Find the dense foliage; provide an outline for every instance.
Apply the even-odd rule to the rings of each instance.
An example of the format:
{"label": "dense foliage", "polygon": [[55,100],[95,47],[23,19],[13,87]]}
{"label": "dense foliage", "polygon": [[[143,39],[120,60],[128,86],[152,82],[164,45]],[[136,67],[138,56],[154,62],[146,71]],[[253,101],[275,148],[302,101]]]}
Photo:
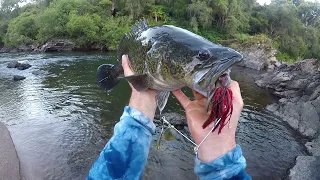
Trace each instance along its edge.
{"label": "dense foliage", "polygon": [[0,0],[0,45],[15,46],[26,44],[41,44],[49,40],[61,38],[73,40],[76,44],[82,47],[97,47],[115,50],[121,38],[136,21],[146,17],[152,25],[163,24],[171,24],[186,28],[216,42],[221,42],[227,40],[234,40],[241,42],[252,40],[251,36],[263,37],[272,39],[273,46],[279,49],[278,57],[284,60],[291,59],[297,60],[304,58],[320,58],[320,4],[301,0],[273,0],[270,5],[261,6],[254,0],[138,0],[36,0],[24,6],[18,6],[24,0]]}

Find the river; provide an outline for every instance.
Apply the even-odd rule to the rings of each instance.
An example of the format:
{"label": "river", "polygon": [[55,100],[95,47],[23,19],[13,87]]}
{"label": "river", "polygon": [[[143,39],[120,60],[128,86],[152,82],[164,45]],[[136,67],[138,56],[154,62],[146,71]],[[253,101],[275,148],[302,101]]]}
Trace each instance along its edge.
{"label": "river", "polygon": [[[21,162],[21,172],[26,180],[79,180],[85,178],[91,166],[108,140],[112,135],[114,125],[119,119],[124,107],[128,102],[130,89],[126,82],[122,81],[112,92],[106,93],[98,85],[96,79],[96,69],[102,63],[116,63],[115,53],[65,53],[43,54],[11,53],[13,54],[0,54],[0,121],[6,124],[10,131]],[[244,154],[247,160],[247,172],[255,179],[283,179],[294,164],[296,156],[307,154],[304,144],[305,140],[279,119],[264,111],[264,107],[276,100],[266,90],[256,87],[251,76],[259,72],[239,67],[233,67],[232,77],[239,82],[245,104],[237,132],[237,142],[242,146]],[[149,156],[144,179],[194,179],[192,146],[182,139],[163,143],[161,150],[155,150],[155,136]],[[5,68],[11,60],[28,61],[33,67],[24,71]],[[183,113],[182,109],[176,100],[171,97],[165,111]],[[28,77],[24,80],[16,82],[12,80],[13,75],[22,75]]]}

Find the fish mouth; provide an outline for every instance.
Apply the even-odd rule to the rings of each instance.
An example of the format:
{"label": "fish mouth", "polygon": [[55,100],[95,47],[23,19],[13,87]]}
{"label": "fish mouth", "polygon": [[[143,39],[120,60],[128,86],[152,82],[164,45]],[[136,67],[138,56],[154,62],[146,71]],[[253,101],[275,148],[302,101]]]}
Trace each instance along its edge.
{"label": "fish mouth", "polygon": [[[201,94],[205,96],[209,96],[207,95],[213,92],[216,87],[219,80],[222,80],[230,77],[231,66],[242,60],[243,60],[243,56],[239,53],[235,51],[233,51],[237,53],[234,56],[222,59],[218,61],[216,61],[210,65],[199,71],[194,75],[194,80],[195,84],[194,85],[194,89]],[[226,83],[219,84],[223,86],[228,86],[230,82],[226,82]]]}

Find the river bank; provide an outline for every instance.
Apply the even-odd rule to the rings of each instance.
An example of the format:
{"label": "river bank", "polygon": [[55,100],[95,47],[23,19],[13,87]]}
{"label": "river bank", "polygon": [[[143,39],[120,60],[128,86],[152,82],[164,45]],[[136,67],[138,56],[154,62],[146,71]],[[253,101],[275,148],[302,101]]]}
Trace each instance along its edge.
{"label": "river bank", "polygon": [[27,52],[33,52],[37,53],[42,52],[62,52],[81,51],[104,51],[108,50],[104,47],[92,46],[85,46],[87,47],[81,46],[77,46],[73,41],[66,39],[55,39],[49,41],[42,45],[37,44],[29,45],[22,45],[15,47],[0,47],[0,53],[8,53]]}
{"label": "river bank", "polygon": [[10,133],[7,128],[4,124],[0,122],[0,143],[1,141],[0,150],[0,174],[1,180],[19,180],[21,179],[20,172],[20,162],[16,151],[15,146],[13,143]]}
{"label": "river bank", "polygon": [[255,78],[255,83],[260,87],[265,88],[281,99],[277,102],[267,106],[266,109],[282,119],[290,125],[291,127],[309,140],[305,145],[309,152],[310,156],[298,156],[296,159],[296,164],[290,171],[290,179],[320,179],[320,173],[318,169],[320,161],[320,87],[320,61],[315,59],[308,59],[289,65],[283,65],[271,72],[268,72]]}

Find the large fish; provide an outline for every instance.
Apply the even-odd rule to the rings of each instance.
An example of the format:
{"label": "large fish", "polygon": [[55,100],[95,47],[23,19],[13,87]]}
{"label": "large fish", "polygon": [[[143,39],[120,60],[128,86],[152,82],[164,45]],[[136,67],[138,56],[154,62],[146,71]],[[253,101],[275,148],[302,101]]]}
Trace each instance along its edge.
{"label": "large fish", "polygon": [[[129,77],[125,77],[133,86],[138,91],[143,91],[149,88],[157,90],[156,102],[160,111],[163,110],[167,102],[170,92],[184,87],[188,87],[207,97],[209,102],[211,100],[213,91],[219,78],[229,76],[228,69],[233,65],[243,59],[243,56],[238,52],[230,48],[215,44],[206,39],[187,30],[170,25],[166,25],[150,27],[146,21],[141,21],[133,26],[130,33],[124,36],[119,45],[117,55],[119,62],[124,54],[128,55],[131,63],[131,68],[136,74]],[[106,91],[110,91],[117,85],[121,78],[119,77],[124,73],[120,62],[118,65],[104,64],[98,68],[98,80],[100,84]]]}

